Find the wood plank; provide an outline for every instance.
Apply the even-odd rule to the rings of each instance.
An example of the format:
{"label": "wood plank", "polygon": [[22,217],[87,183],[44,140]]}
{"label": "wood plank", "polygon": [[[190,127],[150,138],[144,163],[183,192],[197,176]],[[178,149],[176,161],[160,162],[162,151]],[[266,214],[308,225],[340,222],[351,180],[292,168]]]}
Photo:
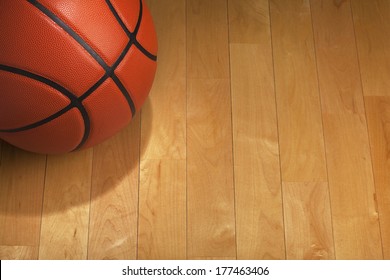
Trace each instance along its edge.
{"label": "wood plank", "polygon": [[188,242],[188,255],[190,259],[202,257],[210,258],[215,257],[219,258],[223,257],[236,258],[234,203],[232,149],[231,145],[232,137],[230,118],[229,80],[208,80],[200,79],[198,80],[190,80],[188,84],[188,103],[187,172]]}
{"label": "wood plank", "polygon": [[316,66],[309,1],[272,0],[270,3],[275,73],[275,83],[277,100],[281,162],[282,178],[283,182],[327,182],[327,177],[323,133]]}
{"label": "wood plank", "polygon": [[233,120],[234,165],[235,182],[237,243],[237,259],[285,259],[285,253],[283,219],[277,123],[271,42],[269,10],[268,0],[254,1],[229,0],[229,10],[230,50]]}
{"label": "wood plank", "polygon": [[237,254],[239,259],[283,259],[285,255],[283,221],[281,191],[280,171],[277,126],[272,74],[266,72],[272,68],[266,69],[262,54],[264,51],[260,45],[231,44],[231,51],[233,110],[234,156],[237,232]]}
{"label": "wood plank", "polygon": [[[269,0],[248,0],[244,1],[236,0],[228,0],[229,11],[229,43],[236,43],[259,44],[264,43],[264,48],[268,50],[270,43],[270,25],[269,4]],[[268,60],[272,59],[272,53]],[[265,41],[261,40],[265,38]]]}
{"label": "wood plank", "polygon": [[331,216],[328,187],[328,183],[312,183],[283,183],[283,195],[285,219],[286,235],[287,259],[295,259],[299,260],[308,259],[335,259],[332,231]]}
{"label": "wood plank", "polygon": [[175,0],[164,1],[154,0],[148,2],[154,19],[159,41],[158,68],[154,84],[148,102],[149,106],[144,107],[142,114],[141,147],[142,154],[140,171],[138,253],[138,259],[186,259],[186,35],[186,4],[184,0],[179,1]]}
{"label": "wood plank", "polygon": [[354,23],[363,91],[365,98],[366,115],[367,117],[371,151],[376,189],[376,200],[378,207],[380,222],[383,254],[385,259],[390,259],[390,207],[389,203],[390,199],[389,184],[390,180],[389,151],[389,122],[390,118],[389,111],[390,83],[389,79],[390,71],[390,40],[389,36],[390,24],[390,1],[382,0],[364,1],[356,0],[352,2],[352,7]]}
{"label": "wood plank", "polygon": [[185,180],[185,160],[161,160],[145,159],[142,163],[141,170],[140,193],[139,241],[138,250],[138,259],[186,259],[186,203]]}
{"label": "wood plank", "polygon": [[330,1],[311,1],[318,68],[326,146],[333,225],[336,257],[340,259],[382,259],[382,253],[378,217],[375,205],[375,191],[363,99],[351,12],[350,2],[344,1],[336,5]]}
{"label": "wood plank", "polygon": [[187,5],[187,77],[188,81],[187,130],[187,202],[188,216],[187,220],[188,232],[187,244],[188,248],[188,258],[236,258],[233,172],[231,110],[228,39],[227,4],[224,0],[209,1],[205,0],[188,0]]}
{"label": "wood plank", "polygon": [[225,79],[229,79],[229,60],[228,37],[227,6],[226,0],[215,0],[211,1],[203,0],[187,0],[187,78],[191,79],[196,78],[216,79],[220,78]]}
{"label": "wood plank", "polygon": [[385,259],[390,259],[390,175],[390,97],[377,97],[369,96],[365,98],[365,102],[368,125],[370,140],[371,151],[376,189],[376,193],[375,197],[377,204],[379,214],[381,231],[383,253]]}
{"label": "wood plank", "polygon": [[351,1],[352,5],[354,24],[360,64],[360,69],[362,78],[363,90],[365,96],[390,96],[390,81],[389,77],[390,53],[390,39],[389,35],[390,25],[390,2],[387,0],[374,0],[370,1],[360,0]]}
{"label": "wood plank", "polygon": [[[327,176],[325,152],[318,83],[310,6],[309,1],[272,0],[270,4],[275,72],[275,88],[276,88],[282,180],[283,184],[283,197],[286,249],[286,258],[291,259],[334,259],[334,249],[330,215],[323,215],[330,212],[329,191],[327,184]],[[322,209],[312,209],[312,205],[307,200],[314,194],[317,201],[323,201]],[[309,213],[302,214],[302,209],[307,209]]]}
{"label": "wood plank", "polygon": [[47,162],[43,209],[39,256],[40,259],[87,259],[88,232],[90,201],[91,180],[92,172],[92,161],[93,149],[83,151],[76,152],[65,155],[55,156],[49,156]]}
{"label": "wood plank", "polygon": [[33,260],[37,258],[37,247],[33,246],[0,246],[0,260]]}
{"label": "wood plank", "polygon": [[88,255],[88,259],[136,259],[137,247],[138,196],[139,158],[140,126],[140,117],[139,113],[129,126],[111,139],[95,147],[93,153],[91,201],[89,234]]}
{"label": "wood plank", "polygon": [[2,246],[29,246],[28,258],[34,259],[38,259],[38,251],[41,219],[44,179],[46,163],[46,156],[29,153],[11,146],[3,142],[2,149],[2,163],[0,167],[0,247],[0,251],[7,247]]}

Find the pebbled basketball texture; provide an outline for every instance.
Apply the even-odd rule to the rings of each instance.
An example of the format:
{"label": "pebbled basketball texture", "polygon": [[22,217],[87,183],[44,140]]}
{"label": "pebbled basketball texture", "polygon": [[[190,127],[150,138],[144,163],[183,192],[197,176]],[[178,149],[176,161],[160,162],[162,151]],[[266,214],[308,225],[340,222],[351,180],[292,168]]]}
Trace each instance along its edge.
{"label": "pebbled basketball texture", "polygon": [[151,15],[143,0],[9,0],[0,0],[0,138],[20,148],[34,152],[48,154],[58,154],[91,147],[109,138],[126,126],[140,109],[146,99],[152,85],[156,69],[157,53],[157,39]]}

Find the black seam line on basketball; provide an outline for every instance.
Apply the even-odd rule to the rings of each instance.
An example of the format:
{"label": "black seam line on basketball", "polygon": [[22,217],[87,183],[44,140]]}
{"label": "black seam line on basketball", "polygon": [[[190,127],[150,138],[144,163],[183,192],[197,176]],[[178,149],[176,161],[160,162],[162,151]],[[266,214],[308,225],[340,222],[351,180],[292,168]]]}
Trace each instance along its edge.
{"label": "black seam line on basketball", "polygon": [[52,88],[56,90],[66,97],[70,100],[70,104],[61,110],[54,114],[42,120],[26,126],[12,129],[1,129],[0,132],[19,132],[24,131],[35,128],[42,125],[47,123],[61,116],[73,108],[77,108],[82,116],[84,124],[84,135],[82,141],[79,146],[85,142],[89,135],[90,131],[90,120],[85,108],[75,95],[73,94],[65,88],[58,84],[53,81],[41,76],[27,71],[22,69],[0,64],[0,70],[1,70],[19,75],[35,80],[47,85]]}
{"label": "black seam line on basketball", "polygon": [[138,19],[134,32],[135,36],[137,36],[142,20],[143,14],[143,4],[142,0],[138,1],[140,2],[140,7]]}
{"label": "black seam line on basketball", "polygon": [[154,61],[157,61],[157,57],[158,56],[154,55],[145,49],[138,41],[136,37],[137,37],[140,26],[142,21],[143,15],[143,4],[142,0],[140,0],[140,9],[139,13],[138,20],[136,27],[134,31],[135,37],[135,41],[134,43],[139,50],[146,56],[150,59]]}
{"label": "black seam line on basketball", "polygon": [[111,2],[112,1],[107,0],[104,2],[106,2],[109,8],[113,14],[117,21],[120,25],[126,34],[129,38],[131,37],[135,37],[134,34],[136,33],[133,33],[127,28],[125,24],[122,20],[114,7]]}
{"label": "black seam line on basketball", "polygon": [[106,72],[107,76],[111,77],[120,89],[122,93],[125,97],[132,112],[133,117],[135,114],[135,108],[134,103],[128,92],[123,85],[116,76],[113,68],[108,66],[102,58],[96,53],[92,47],[88,45],[86,41],[85,41],[70,27],[56,15],[36,0],[29,0],[27,1],[37,8],[43,13],[51,19],[58,25],[66,32],[90,54],[103,68]]}
{"label": "black seam line on basketball", "polygon": [[88,113],[83,105],[81,106],[82,110],[79,109],[80,112],[84,121],[85,130],[84,131],[83,137],[78,145],[73,151],[75,151],[81,148],[85,143],[89,137],[91,129],[91,125],[90,120]]}
{"label": "black seam line on basketball", "polygon": [[[138,33],[139,26],[138,26],[140,21],[137,18],[137,25],[135,31],[135,32],[132,32],[128,29],[123,21],[117,12],[115,8],[109,0],[105,1],[108,6],[110,10],[121,27],[126,34],[129,39],[129,41],[120,56],[117,60],[112,67],[112,68],[116,69],[116,68],[124,58],[128,51],[136,40],[136,33],[137,31]],[[141,7],[140,10],[142,10],[142,3],[140,3]]]}
{"label": "black seam line on basketball", "polygon": [[12,129],[0,130],[0,132],[9,133],[13,133],[20,132],[36,128],[40,126],[50,122],[50,121],[54,120],[69,111],[75,107],[71,104],[70,104],[64,108],[56,113],[44,119],[31,124],[27,125],[23,127]]}
{"label": "black seam line on basketball", "polygon": [[144,55],[153,61],[157,61],[157,57],[158,56],[154,55],[148,51],[137,41],[135,41],[134,44]]}
{"label": "black seam line on basketball", "polygon": [[130,108],[132,113],[132,117],[134,118],[136,109],[134,104],[131,100],[130,96],[125,87],[121,82],[119,78],[115,75],[111,76],[111,77],[122,92],[127,92],[124,95],[130,105]]}
{"label": "black seam line on basketball", "polygon": [[84,48],[99,64],[103,67],[106,72],[110,71],[110,68],[100,56],[94,51],[92,47],[87,44],[76,32],[63,21],[56,15],[47,8],[37,1],[35,0],[28,0],[28,2],[35,6],[37,8],[43,13],[47,16],[63,29],[65,31]]}
{"label": "black seam line on basketball", "polygon": [[[118,87],[119,89],[123,94],[123,95],[128,103],[132,113],[132,117],[136,116],[135,115],[135,110],[136,112],[135,106],[128,92],[117,76],[113,74],[109,75],[106,73],[103,77],[88,90],[82,95],[79,97],[79,101],[81,102],[85,100],[87,98],[110,77]],[[113,72],[119,64],[130,48],[132,44],[129,43],[128,49],[127,47],[122,53],[122,54],[112,68]]]}
{"label": "black seam line on basketball", "polygon": [[115,72],[115,70],[122,61],[130,49],[131,47],[134,43],[134,41],[130,40],[127,44],[126,46],[119,57],[113,65],[112,67],[114,70]]}
{"label": "black seam line on basketball", "polygon": [[146,56],[150,59],[154,61],[157,61],[157,56],[152,54],[148,51],[137,41],[136,37],[138,33],[142,20],[143,14],[143,7],[142,0],[140,0],[140,9],[138,18],[136,26],[134,32],[132,32],[128,29],[123,21],[112,4],[110,0],[106,0],[106,2],[109,8],[120,25],[128,37],[130,41],[130,47],[133,42],[137,48]]}
{"label": "black seam line on basketball", "polygon": [[110,77],[111,77],[113,73],[117,67],[123,59],[132,45],[132,42],[129,42],[125,48],[122,52],[120,56],[111,68],[112,70],[110,74],[109,74],[106,72],[104,76],[100,79],[88,90],[81,96],[80,96],[79,100],[82,101],[84,100],[90,95],[102,84]]}
{"label": "black seam line on basketball", "polygon": [[94,85],[83,94],[79,97],[79,101],[81,102],[83,101],[89,96],[108,79],[109,76],[106,73],[102,78],[97,81]]}
{"label": "black seam line on basketball", "polygon": [[135,38],[138,33],[140,27],[141,21],[142,23],[143,7],[142,0],[140,0],[140,8],[138,17],[137,21],[136,26],[133,32],[130,31],[117,12],[115,8],[112,4],[110,0],[106,0],[106,2],[114,16],[122,28],[129,38]]}
{"label": "black seam line on basketball", "polygon": [[27,77],[32,79],[43,83],[55,89],[61,93],[65,96],[73,103],[75,107],[80,106],[82,104],[78,101],[77,96],[72,93],[68,90],[62,86],[51,80],[44,77],[25,70],[18,68],[1,64],[0,65],[0,70],[4,70],[4,71],[16,74]]}

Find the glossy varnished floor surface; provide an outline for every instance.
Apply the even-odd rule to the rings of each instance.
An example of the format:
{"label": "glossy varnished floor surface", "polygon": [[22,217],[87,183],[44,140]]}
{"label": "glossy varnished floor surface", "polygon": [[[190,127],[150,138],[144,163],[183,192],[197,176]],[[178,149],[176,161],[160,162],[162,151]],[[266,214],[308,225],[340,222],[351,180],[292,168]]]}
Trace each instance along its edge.
{"label": "glossy varnished floor surface", "polygon": [[95,148],[62,156],[33,155],[0,142],[0,259],[390,259],[390,0],[380,0],[148,0],[159,35],[159,67],[150,97],[132,124],[118,135]]}

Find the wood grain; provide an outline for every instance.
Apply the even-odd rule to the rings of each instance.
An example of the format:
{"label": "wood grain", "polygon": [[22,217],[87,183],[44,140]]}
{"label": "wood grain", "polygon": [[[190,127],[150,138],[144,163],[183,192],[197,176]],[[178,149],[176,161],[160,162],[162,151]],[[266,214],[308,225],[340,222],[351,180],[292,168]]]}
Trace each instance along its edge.
{"label": "wood grain", "polygon": [[189,80],[188,89],[188,112],[187,153],[188,157],[187,164],[187,198],[188,216],[187,220],[188,228],[188,255],[190,259],[198,257],[214,257],[219,258],[223,257],[236,258],[234,206],[233,171],[232,158],[230,110],[229,85],[228,80],[200,80]]}
{"label": "wood grain", "polygon": [[351,1],[352,6],[355,31],[359,57],[363,88],[365,96],[390,96],[390,81],[389,77],[390,53],[390,39],[389,35],[390,25],[390,2],[386,0],[374,0],[370,1],[360,0]]}
{"label": "wood grain", "polygon": [[[275,87],[276,87],[282,181],[283,185],[283,202],[286,246],[286,258],[291,259],[334,259],[334,249],[330,215],[329,191],[327,183],[327,174],[320,101],[319,97],[318,82],[311,16],[310,5],[309,1],[297,1],[273,0],[270,5],[275,73]],[[310,198],[321,203],[319,208],[315,209]]]}
{"label": "wood grain", "polygon": [[352,2],[352,8],[359,59],[359,63],[364,95],[366,96],[365,101],[368,128],[373,165],[376,193],[375,197],[378,207],[380,222],[383,252],[384,258],[390,259],[390,225],[388,221],[390,220],[390,204],[389,206],[390,193],[388,188],[390,180],[390,167],[388,163],[389,151],[389,108],[390,84],[389,80],[390,70],[389,66],[390,62],[390,40],[388,34],[390,27],[390,3],[387,1],[376,0],[368,2],[356,0]]}
{"label": "wood grain", "polygon": [[311,1],[318,67],[320,91],[321,95],[328,168],[331,204],[336,257],[340,259],[381,259],[382,255],[378,216],[375,205],[375,188],[374,184],[363,98],[358,64],[350,2],[343,2],[339,5],[335,5],[330,1]]}
{"label": "wood grain", "polygon": [[[236,206],[237,244],[237,254],[239,259],[284,259],[284,239],[281,192],[280,169],[275,104],[273,86],[262,78],[261,65],[264,65],[261,58],[262,48],[256,45],[232,44],[231,50],[233,109],[234,157]],[[248,123],[248,119],[256,119],[256,122]]]}
{"label": "wood grain", "polygon": [[[269,4],[269,0],[248,0],[244,1],[236,0],[228,0],[229,26],[229,43],[263,44],[265,50],[270,51],[271,38],[270,33],[270,25]],[[272,51],[269,55],[268,60],[272,59]]]}
{"label": "wood grain", "polygon": [[92,161],[93,149],[73,153],[63,156],[49,156],[47,162],[41,232],[39,259],[87,259],[87,253],[89,216],[92,167]]}
{"label": "wood grain", "polygon": [[275,82],[277,101],[282,178],[283,182],[326,182],[327,178],[321,114],[313,37],[309,1],[271,0],[271,19],[275,73]]}
{"label": "wood grain", "polygon": [[286,245],[287,259],[335,259],[332,231],[330,204],[328,192],[328,183],[309,183],[283,183],[284,213],[286,233]]}
{"label": "wood grain", "polygon": [[[186,10],[185,1],[172,0],[168,1],[153,0],[148,2],[153,16],[159,37],[159,52],[158,56],[159,64],[155,82],[148,101],[150,105],[144,108],[142,115],[141,148],[143,152],[140,171],[138,253],[138,259],[186,259],[186,35]],[[170,28],[164,26],[169,24]]]}
{"label": "wood grain", "polygon": [[203,0],[188,0],[187,5],[187,78],[188,85],[187,122],[187,203],[188,215],[187,220],[188,230],[187,247],[189,259],[201,257],[236,258],[233,174],[231,110],[228,39],[227,2],[222,0],[211,1]]}
{"label": "wood grain", "polygon": [[365,101],[368,125],[371,145],[371,153],[373,162],[373,166],[376,191],[374,199],[376,200],[379,213],[383,253],[385,259],[390,259],[390,191],[389,187],[390,183],[390,105],[390,97],[378,97],[371,96],[365,97]]}
{"label": "wood grain", "polygon": [[95,147],[93,155],[91,201],[89,233],[88,255],[88,259],[135,259],[137,252],[137,232],[138,210],[138,194],[139,160],[140,124],[140,118],[138,114],[137,116],[127,128],[111,139]]}
{"label": "wood grain", "polygon": [[[14,258],[13,256],[22,256],[29,259],[37,259],[40,234],[44,180],[46,163],[46,156],[29,153],[13,147],[3,142],[2,149],[2,163],[0,169],[0,254]],[[22,252],[18,249],[14,250],[15,248],[28,246],[27,253],[23,248]],[[10,253],[9,248],[13,248],[14,253]]]}
{"label": "wood grain", "polygon": [[38,248],[35,246],[0,246],[0,260],[33,260],[37,258]]}
{"label": "wood grain", "polygon": [[140,221],[138,251],[138,259],[186,259],[186,200],[185,183],[185,160],[168,160],[144,160],[141,167],[140,202]]}
{"label": "wood grain", "polygon": [[216,0],[212,1],[202,0],[187,0],[187,79],[197,78],[214,79],[229,79],[229,59],[228,36],[227,4],[225,0]]}
{"label": "wood grain", "polygon": [[284,259],[285,255],[283,221],[280,170],[275,96],[268,1],[251,1],[229,0],[230,55],[231,67],[233,136],[234,154],[235,193],[236,199],[237,252],[237,259]]}

